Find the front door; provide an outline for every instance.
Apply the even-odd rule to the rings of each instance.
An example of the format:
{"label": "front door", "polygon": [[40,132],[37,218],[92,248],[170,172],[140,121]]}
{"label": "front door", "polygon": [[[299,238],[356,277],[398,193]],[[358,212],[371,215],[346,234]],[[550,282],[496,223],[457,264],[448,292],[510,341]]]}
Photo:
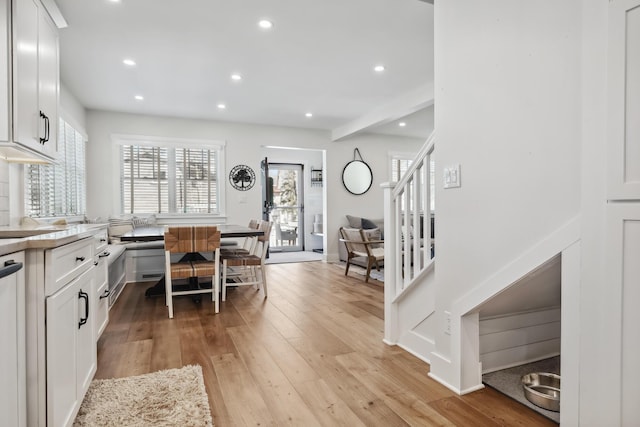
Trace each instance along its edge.
{"label": "front door", "polygon": [[302,251],[304,239],[304,219],[303,168],[302,164],[268,163],[269,186],[271,184],[271,193],[273,201],[269,219],[273,224],[270,240],[270,247],[273,252],[280,251]]}

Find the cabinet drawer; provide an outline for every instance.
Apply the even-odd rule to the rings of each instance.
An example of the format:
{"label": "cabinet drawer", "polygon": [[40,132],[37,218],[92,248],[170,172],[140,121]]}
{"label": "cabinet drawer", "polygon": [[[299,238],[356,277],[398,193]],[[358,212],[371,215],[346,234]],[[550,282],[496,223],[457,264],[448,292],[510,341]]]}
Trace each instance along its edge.
{"label": "cabinet drawer", "polygon": [[107,247],[108,243],[108,236],[107,229],[101,229],[94,235],[94,239],[96,251],[96,253],[100,253],[105,251]]}
{"label": "cabinet drawer", "polygon": [[92,266],[94,261],[93,256],[93,238],[86,238],[79,241],[47,251],[45,255],[45,270],[47,276],[45,282],[45,291],[46,295],[51,295]]}

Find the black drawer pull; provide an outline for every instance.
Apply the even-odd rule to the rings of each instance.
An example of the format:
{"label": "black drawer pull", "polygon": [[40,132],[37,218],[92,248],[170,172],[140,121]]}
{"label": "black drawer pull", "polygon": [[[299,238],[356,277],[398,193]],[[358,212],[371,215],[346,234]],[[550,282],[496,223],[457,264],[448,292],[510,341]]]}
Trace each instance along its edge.
{"label": "black drawer pull", "polygon": [[108,298],[110,294],[111,293],[109,289],[105,290],[104,293],[98,298],[101,299]]}
{"label": "black drawer pull", "polygon": [[86,258],[83,256],[79,256],[81,257],[76,257],[76,261],[81,261],[81,262],[85,261]]}
{"label": "black drawer pull", "polygon": [[105,251],[97,256],[100,258],[105,257],[107,257],[111,254],[109,253],[111,252]]}

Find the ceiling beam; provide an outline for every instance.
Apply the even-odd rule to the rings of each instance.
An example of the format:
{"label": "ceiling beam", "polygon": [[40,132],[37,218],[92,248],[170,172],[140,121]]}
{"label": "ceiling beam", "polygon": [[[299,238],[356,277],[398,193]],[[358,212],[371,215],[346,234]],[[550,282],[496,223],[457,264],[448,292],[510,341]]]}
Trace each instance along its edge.
{"label": "ceiling beam", "polygon": [[432,82],[428,84],[396,98],[388,103],[377,108],[364,115],[357,118],[339,127],[332,130],[332,141],[339,141],[357,133],[365,131],[375,126],[385,124],[403,117],[434,104],[434,87]]}

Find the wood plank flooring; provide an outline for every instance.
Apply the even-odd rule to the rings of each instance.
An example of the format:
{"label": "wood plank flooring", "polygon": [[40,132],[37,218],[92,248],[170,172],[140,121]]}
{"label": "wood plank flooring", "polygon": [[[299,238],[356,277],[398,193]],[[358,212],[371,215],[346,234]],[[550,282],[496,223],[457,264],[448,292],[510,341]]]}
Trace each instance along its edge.
{"label": "wood plank flooring", "polygon": [[129,284],[111,310],[109,325],[98,342],[98,367],[96,378],[123,377],[194,364],[202,366],[212,414],[215,426],[548,426],[558,425],[526,407],[488,388],[463,396],[458,396],[427,376],[430,366],[403,350],[383,343],[383,286],[374,280],[368,285],[359,277],[345,277],[340,267],[320,262],[267,265],[269,299],[250,287],[230,289],[218,315],[213,315],[213,303],[205,298],[197,304],[189,296],[174,299],[174,319],[169,319],[163,297],[145,298],[144,293],[149,283]]}

